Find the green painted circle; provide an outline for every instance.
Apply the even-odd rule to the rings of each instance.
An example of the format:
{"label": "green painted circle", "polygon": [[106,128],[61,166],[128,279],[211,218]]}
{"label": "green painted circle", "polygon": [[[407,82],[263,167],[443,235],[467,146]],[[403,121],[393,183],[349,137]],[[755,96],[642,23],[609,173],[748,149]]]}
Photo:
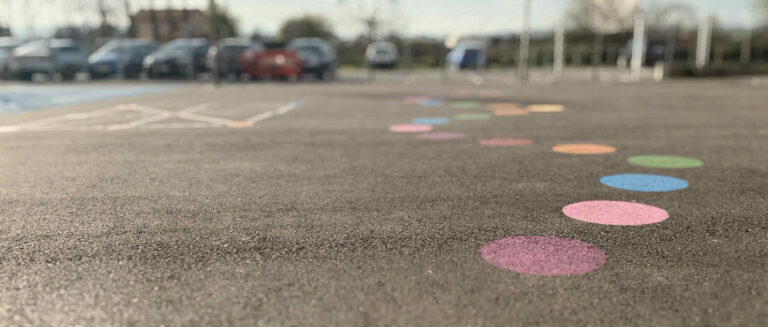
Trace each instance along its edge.
{"label": "green painted circle", "polygon": [[460,114],[456,114],[454,117],[455,120],[486,120],[490,119],[491,115],[487,113],[464,113]]}
{"label": "green painted circle", "polygon": [[703,165],[702,161],[696,159],[676,156],[648,155],[643,155],[641,156],[635,156],[628,159],[629,163],[641,166],[659,168],[688,168],[699,167]]}
{"label": "green painted circle", "polygon": [[476,101],[453,101],[449,104],[454,108],[467,109],[479,108],[480,104]]}

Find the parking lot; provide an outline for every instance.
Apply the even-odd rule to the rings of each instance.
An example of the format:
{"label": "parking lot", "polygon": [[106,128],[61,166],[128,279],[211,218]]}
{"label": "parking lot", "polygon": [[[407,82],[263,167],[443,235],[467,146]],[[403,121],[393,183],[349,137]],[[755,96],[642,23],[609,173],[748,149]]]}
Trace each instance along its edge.
{"label": "parking lot", "polygon": [[[435,72],[422,72],[407,76],[384,72],[369,84],[364,74],[352,74],[331,83],[230,83],[217,88],[203,84],[151,84],[140,91],[135,85],[113,82],[106,97],[5,111],[0,118],[0,318],[10,325],[166,325],[320,326],[383,325],[415,326],[590,325],[759,325],[768,319],[768,197],[768,142],[768,84],[761,79],[675,80],[658,83],[507,83],[507,76],[489,72],[482,85],[473,84],[472,75],[453,76],[444,84]],[[32,94],[47,86],[24,85]],[[89,83],[73,87],[98,87]]]}

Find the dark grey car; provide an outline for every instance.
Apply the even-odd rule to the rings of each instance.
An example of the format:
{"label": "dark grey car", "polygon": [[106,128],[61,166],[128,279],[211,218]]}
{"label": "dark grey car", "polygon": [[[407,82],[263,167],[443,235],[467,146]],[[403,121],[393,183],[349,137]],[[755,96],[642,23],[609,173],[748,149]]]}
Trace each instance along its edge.
{"label": "dark grey car", "polygon": [[293,50],[297,52],[301,59],[301,66],[302,74],[310,74],[315,75],[318,79],[329,80],[336,78],[337,61],[335,49],[328,41],[318,38],[298,38],[293,40],[288,44],[287,49]]}

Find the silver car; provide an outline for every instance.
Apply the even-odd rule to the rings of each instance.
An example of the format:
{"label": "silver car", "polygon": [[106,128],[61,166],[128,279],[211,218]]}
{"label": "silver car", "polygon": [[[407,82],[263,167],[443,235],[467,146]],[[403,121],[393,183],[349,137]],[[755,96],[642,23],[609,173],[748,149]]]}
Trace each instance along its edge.
{"label": "silver car", "polygon": [[14,49],[22,44],[21,41],[14,38],[8,37],[0,37],[0,78],[7,78],[11,76],[10,71],[10,60]]}
{"label": "silver car", "polygon": [[88,65],[88,52],[80,46],[77,41],[68,39],[44,39],[27,43],[14,49],[10,68],[11,72],[21,79],[29,80],[36,73],[41,73],[46,74],[52,77],[58,74],[65,80],[73,80],[77,73],[85,71]]}

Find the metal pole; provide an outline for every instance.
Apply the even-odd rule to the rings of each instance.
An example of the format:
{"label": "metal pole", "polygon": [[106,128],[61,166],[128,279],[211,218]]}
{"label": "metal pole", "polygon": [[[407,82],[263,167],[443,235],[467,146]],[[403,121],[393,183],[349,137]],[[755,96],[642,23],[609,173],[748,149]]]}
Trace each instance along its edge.
{"label": "metal pole", "polygon": [[678,36],[677,26],[670,26],[667,30],[667,38],[665,48],[665,63],[664,67],[665,71],[665,75],[669,75],[671,72],[673,64],[674,65],[677,43],[677,34]]}
{"label": "metal pole", "polygon": [[554,41],[554,52],[553,67],[554,77],[558,79],[562,78],[565,63],[564,59],[565,47],[565,23],[566,22],[562,21],[557,24],[555,28]]}
{"label": "metal pole", "polygon": [[528,65],[530,50],[530,31],[531,9],[531,4],[532,0],[524,0],[524,6],[523,29],[520,40],[519,65],[518,67],[520,79],[523,83],[528,81]]}
{"label": "metal pole", "polygon": [[596,31],[593,45],[592,62],[592,80],[595,81],[599,80],[600,72],[600,66],[602,63],[603,48],[604,38],[604,34],[600,31]]}
{"label": "metal pole", "polygon": [[641,76],[642,67],[644,62],[645,48],[645,17],[644,13],[638,10],[636,13],[635,20],[633,38],[632,51],[631,68],[630,77],[632,81],[639,81]]}
{"label": "metal pole", "polygon": [[740,60],[742,65],[747,65],[751,62],[752,39],[752,32],[751,28],[745,32],[744,37],[742,41],[741,48]]}
{"label": "metal pole", "polygon": [[217,17],[217,9],[216,5],[215,0],[209,0],[210,12],[210,16],[212,31],[212,36],[213,42],[212,46],[214,51],[212,72],[214,85],[219,86],[221,82],[219,73],[220,69],[219,54],[218,39],[219,41],[219,29]]}
{"label": "metal pole", "polygon": [[698,33],[697,43],[696,60],[695,62],[696,68],[701,69],[707,66],[709,62],[710,56],[711,37],[712,27],[712,17],[706,17],[700,21]]}

